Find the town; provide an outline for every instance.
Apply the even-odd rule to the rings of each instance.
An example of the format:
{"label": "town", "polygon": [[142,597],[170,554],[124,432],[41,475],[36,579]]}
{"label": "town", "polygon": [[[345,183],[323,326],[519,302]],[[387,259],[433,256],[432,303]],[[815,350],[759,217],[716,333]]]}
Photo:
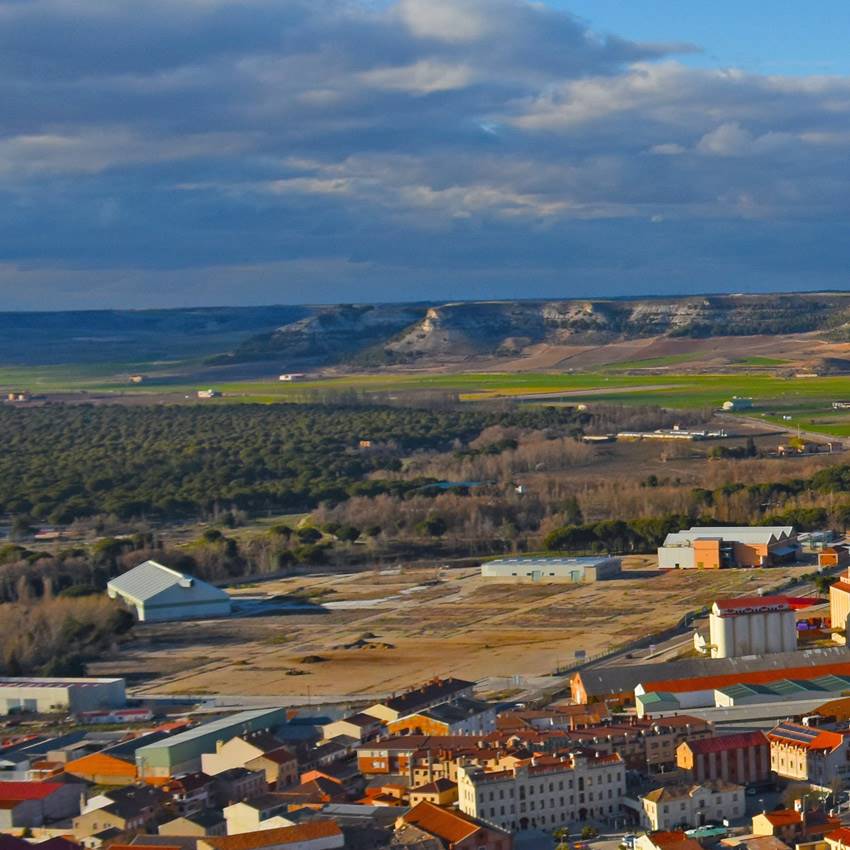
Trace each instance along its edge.
{"label": "town", "polygon": [[[831,532],[798,533],[794,526],[688,528],[669,534],[657,552],[661,570],[717,571],[762,569],[807,557],[816,561],[818,581],[795,582],[785,591],[714,599],[706,618],[692,620],[689,652],[680,653],[681,636],[658,635],[649,648],[590,659],[581,654],[544,690],[514,697],[487,692],[486,682],[447,676],[418,682],[382,698],[296,704],[271,697],[145,697],[121,678],[6,676],[0,680],[0,825],[3,850],[150,847],[201,850],[323,850],[327,848],[449,848],[624,847],[630,850],[695,850],[713,846],[743,850],[840,850],[850,843],[850,656],[845,639],[850,606],[850,546]],[[180,570],[149,560],[110,581],[106,591],[141,624],[182,620],[201,622],[236,616],[229,593]],[[621,576],[620,558],[603,556],[506,558],[482,563],[481,578],[499,586],[605,584]]]}

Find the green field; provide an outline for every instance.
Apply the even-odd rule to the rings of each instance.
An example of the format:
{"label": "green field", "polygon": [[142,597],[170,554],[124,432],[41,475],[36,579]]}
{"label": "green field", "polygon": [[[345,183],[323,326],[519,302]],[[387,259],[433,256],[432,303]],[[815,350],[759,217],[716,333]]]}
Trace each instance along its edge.
{"label": "green field", "polygon": [[[176,364],[155,363],[128,365],[109,363],[69,367],[9,367],[0,369],[0,389],[24,389],[46,393],[87,391],[93,393],[176,398],[194,394],[198,388],[210,386],[222,391],[225,397],[212,403],[249,402],[271,403],[281,401],[303,402],[315,400],[316,395],[355,390],[366,394],[409,393],[441,391],[458,393],[463,401],[476,402],[507,398],[553,403],[602,402],[661,406],[676,409],[717,409],[734,394],[754,399],[753,416],[763,416],[778,424],[819,430],[822,424],[825,433],[850,434],[850,414],[831,410],[831,401],[850,398],[850,377],[791,378],[760,374],[686,375],[617,375],[609,373],[439,373],[355,375],[289,384],[274,380],[210,381],[191,385],[175,375]],[[150,375],[150,381],[138,386],[127,384],[127,376],[135,370]],[[781,419],[783,414],[793,416],[791,423]]]}

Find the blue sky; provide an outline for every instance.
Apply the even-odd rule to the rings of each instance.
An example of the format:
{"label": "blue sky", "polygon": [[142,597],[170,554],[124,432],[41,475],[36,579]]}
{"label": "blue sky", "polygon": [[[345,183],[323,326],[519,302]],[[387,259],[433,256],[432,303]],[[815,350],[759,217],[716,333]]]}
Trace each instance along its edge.
{"label": "blue sky", "polygon": [[5,310],[521,297],[561,298],[611,295],[847,288],[850,263],[850,57],[841,41],[850,29],[850,4],[821,0],[817,4],[584,0],[543,4],[526,0],[145,0],[0,0],[0,300]]}
{"label": "blue sky", "polygon": [[847,34],[850,30],[850,5],[842,0],[820,0],[814,3],[804,3],[799,0],[655,0],[641,3],[634,0],[577,0],[570,2],[557,1],[549,5],[577,15],[597,31],[608,32],[639,41],[663,40],[688,42],[700,47],[702,52],[681,59],[695,67],[734,66],[758,73],[797,75],[850,73],[850,53],[847,49]]}

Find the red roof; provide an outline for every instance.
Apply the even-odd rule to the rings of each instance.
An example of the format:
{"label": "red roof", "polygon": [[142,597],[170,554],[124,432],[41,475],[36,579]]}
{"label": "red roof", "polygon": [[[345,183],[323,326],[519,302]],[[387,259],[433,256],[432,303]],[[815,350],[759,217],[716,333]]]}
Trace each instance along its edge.
{"label": "red roof", "polygon": [[827,675],[850,675],[850,662],[836,662],[814,666],[734,673],[677,679],[650,681],[641,683],[646,693],[655,692],[679,693],[715,689],[737,684],[765,684],[786,679],[796,679],[807,681]]}
{"label": "red roof", "polygon": [[834,841],[846,846],[850,846],[850,828],[842,827],[824,835],[824,838],[829,841]]}
{"label": "red roof", "polygon": [[0,800],[11,802],[18,802],[32,800],[42,800],[64,787],[61,783],[37,782],[0,782]]}
{"label": "red roof", "polygon": [[772,595],[770,596],[747,596],[728,598],[717,600],[715,604],[722,610],[734,610],[776,605],[786,605],[793,610],[800,610],[825,601],[815,597],[798,597],[783,595]]}
{"label": "red roof", "polygon": [[684,743],[694,754],[705,754],[713,752],[720,752],[757,746],[768,745],[768,740],[762,731],[731,734],[688,741]]}

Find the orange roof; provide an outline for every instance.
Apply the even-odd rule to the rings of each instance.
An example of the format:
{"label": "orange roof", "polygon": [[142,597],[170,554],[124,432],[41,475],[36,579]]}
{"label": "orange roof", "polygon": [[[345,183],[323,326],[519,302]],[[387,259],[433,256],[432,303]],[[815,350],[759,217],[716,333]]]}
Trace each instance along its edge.
{"label": "orange roof", "polygon": [[833,589],[839,590],[850,593],[850,585],[846,582],[839,580],[832,584],[830,587],[831,591]]}
{"label": "orange roof", "polygon": [[77,775],[124,776],[137,777],[137,770],[135,764],[111,755],[100,753],[94,753],[69,762],[65,766],[65,772]]}
{"label": "orange roof", "polygon": [[481,827],[458,813],[437,806],[424,800],[402,817],[405,823],[413,825],[436,837],[452,843],[460,842],[477,832]]}
{"label": "orange roof", "polygon": [[844,741],[844,735],[833,731],[786,722],[779,725],[766,734],[769,740],[808,750],[834,750],[842,745]]}
{"label": "orange roof", "polygon": [[199,840],[218,850],[253,850],[274,845],[302,842],[322,838],[338,836],[342,834],[340,828],[333,820],[314,820],[293,826],[249,832],[228,836],[205,836]]}
{"label": "orange roof", "polygon": [[846,846],[850,846],[850,828],[842,827],[824,835],[824,838],[829,841],[833,841]]}
{"label": "orange roof", "polygon": [[792,809],[785,809],[771,812],[765,812],[764,815],[770,823],[776,826],[783,826],[795,824],[801,822],[801,817],[800,813]]}
{"label": "orange roof", "polygon": [[719,675],[667,680],[648,681],[641,683],[645,693],[656,692],[680,693],[693,691],[715,689],[737,684],[765,684],[785,679],[811,680],[826,675],[850,675],[850,662],[838,662],[822,665],[770,670],[733,673]]}

